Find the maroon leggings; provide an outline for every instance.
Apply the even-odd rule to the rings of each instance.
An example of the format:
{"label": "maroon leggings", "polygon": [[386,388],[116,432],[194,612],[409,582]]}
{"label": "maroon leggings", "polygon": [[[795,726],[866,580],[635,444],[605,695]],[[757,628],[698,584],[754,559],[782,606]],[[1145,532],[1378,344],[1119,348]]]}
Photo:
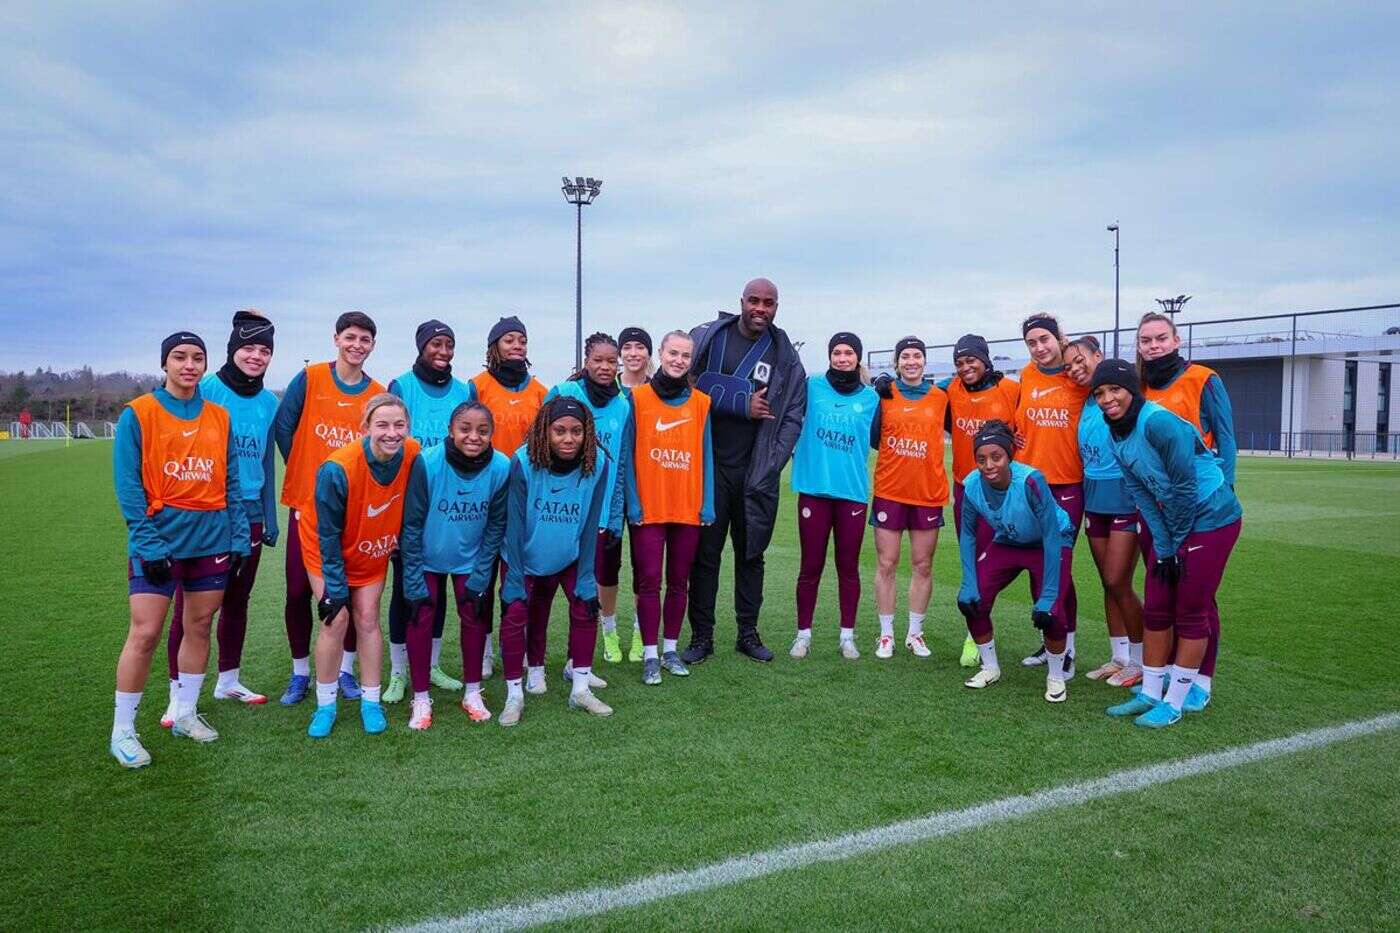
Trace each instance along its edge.
{"label": "maroon leggings", "polygon": [[[633,574],[633,589],[636,599],[637,620],[644,646],[655,647],[664,621],[664,638],[679,639],[687,610],[690,576],[700,538],[701,526],[676,523],[629,525]],[[661,595],[664,562],[666,593],[663,607]]]}
{"label": "maroon leggings", "polygon": [[[1210,591],[1209,608],[1207,619],[1207,644],[1198,673],[1213,678],[1216,668],[1221,626],[1214,586]],[[1148,628],[1146,590],[1153,580],[1151,569],[1156,562],[1155,551],[1152,545],[1152,534],[1149,526],[1139,512],[1138,516],[1139,530],[1139,543],[1147,572],[1147,585],[1144,592],[1144,623]],[[1239,533],[1240,522],[1233,525],[1236,537]],[[1215,587],[1220,585],[1217,579]],[[1220,571],[1223,575],[1223,564]]]}
{"label": "maroon leggings", "polygon": [[[251,553],[243,562],[236,574],[230,574],[218,615],[216,634],[218,646],[218,671],[223,672],[239,668],[246,634],[249,601],[257,573],[262,547],[261,537],[263,524],[251,523]],[[169,674],[171,681],[179,678],[178,658],[184,632],[183,623],[183,588],[177,585],[174,597],[173,616],[168,635],[167,652]]]}
{"label": "maroon leggings", "polygon": [[527,656],[531,667],[543,666],[545,662],[547,628],[556,589],[562,587],[568,603],[569,629],[569,660],[575,668],[592,667],[597,636],[598,618],[585,601],[576,595],[576,566],[571,566],[564,571],[546,576],[524,576],[526,598],[509,604],[503,617],[500,635],[504,675],[509,681],[523,676],[523,664]]}
{"label": "maroon leggings", "polygon": [[[286,595],[284,609],[284,619],[291,656],[295,658],[307,658],[310,654],[313,617],[312,605],[315,599],[304,560],[299,530],[298,512],[292,508],[289,512],[287,531],[283,537],[286,544],[285,554]],[[357,651],[356,627],[352,623],[346,627],[342,650]]]}
{"label": "maroon leggings", "polygon": [[[406,628],[406,643],[412,688],[416,692],[426,692],[430,686],[431,656],[436,616],[446,597],[447,574],[425,572],[424,577],[431,602],[420,609],[416,617],[410,620]],[[460,635],[463,654],[463,678],[466,683],[481,683],[485,642],[491,627],[490,619],[478,620],[475,602],[467,596],[466,577],[452,574],[453,593],[460,624]]]}
{"label": "maroon leggings", "polygon": [[798,494],[798,524],[800,547],[800,564],[796,587],[797,628],[801,631],[811,630],[820,581],[824,570],[829,539],[834,538],[841,628],[853,630],[861,591],[859,563],[866,525],[867,505],[862,502]]}

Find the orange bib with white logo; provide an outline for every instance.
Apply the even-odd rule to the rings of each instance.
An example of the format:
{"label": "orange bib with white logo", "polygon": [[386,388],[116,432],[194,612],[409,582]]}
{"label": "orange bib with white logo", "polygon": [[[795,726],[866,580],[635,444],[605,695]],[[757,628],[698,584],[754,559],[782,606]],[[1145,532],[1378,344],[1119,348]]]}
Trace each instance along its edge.
{"label": "orange bib with white logo", "polygon": [[963,482],[976,468],[972,440],[987,421],[1000,420],[1013,427],[1020,391],[1020,384],[1011,378],[1002,378],[994,387],[978,392],[971,392],[960,379],[955,376],[947,389],[950,411],[953,473],[956,481]]}
{"label": "orange bib with white logo", "polygon": [[484,371],[470,380],[474,386],[478,400],[491,411],[494,424],[492,447],[508,456],[512,456],[524,441],[548,391],[539,381],[531,377],[524,388],[518,391],[509,390],[500,384],[489,372]]}
{"label": "orange bib with white logo", "polygon": [[1025,438],[1025,447],[1015,453],[1015,459],[1039,470],[1052,485],[1080,483],[1083,478],[1083,468],[1078,445],[1078,431],[1079,419],[1089,392],[1088,387],[1078,385],[1063,372],[1052,375],[1043,374],[1033,362],[1021,370],[1020,391],[1014,426]]}
{"label": "orange bib with white logo", "polygon": [[226,500],[230,420],[226,409],[205,399],[197,419],[182,419],[168,412],[153,394],[146,394],[128,402],[141,428],[142,480],[148,499],[146,514],[151,517],[167,506],[189,511],[218,511],[226,508]]}
{"label": "orange bib with white logo", "polygon": [[[403,460],[393,480],[388,485],[377,483],[372,472],[362,443],[350,444],[333,453],[327,460],[343,468],[347,479],[347,495],[341,541],[347,584],[353,588],[381,582],[386,575],[390,555],[397,549],[402,520],[404,497],[413,462],[422,447],[416,439],[406,438],[403,447]],[[322,576],[322,562],[314,507],[301,513],[299,531],[307,571]]]}
{"label": "orange bib with white logo", "polygon": [[314,512],[315,478],[320,465],[335,451],[354,444],[364,435],[362,430],[364,406],[373,396],[385,391],[384,387],[374,380],[363,390],[355,394],[344,393],[338,386],[332,372],[333,364],[323,362],[307,366],[305,399],[286,465],[281,502],[303,514]]}
{"label": "orange bib with white logo", "polygon": [[1155,389],[1144,382],[1142,388],[1146,400],[1155,402],[1193,424],[1201,434],[1207,447],[1215,450],[1214,434],[1203,431],[1201,417],[1201,400],[1207,381],[1216,374],[1214,370],[1192,362],[1169,386],[1163,389]]}
{"label": "orange bib with white logo", "polygon": [[672,523],[698,525],[704,501],[704,429],[711,405],[711,397],[695,389],[679,407],[666,404],[647,383],[632,390],[635,427],[633,460],[638,496],[646,524]]}
{"label": "orange bib with white logo", "polygon": [[874,496],[914,506],[931,507],[947,504],[949,495],[948,481],[944,465],[944,424],[949,396],[935,385],[919,400],[910,400],[901,395],[896,384],[892,399],[881,399],[881,436],[875,472]]}

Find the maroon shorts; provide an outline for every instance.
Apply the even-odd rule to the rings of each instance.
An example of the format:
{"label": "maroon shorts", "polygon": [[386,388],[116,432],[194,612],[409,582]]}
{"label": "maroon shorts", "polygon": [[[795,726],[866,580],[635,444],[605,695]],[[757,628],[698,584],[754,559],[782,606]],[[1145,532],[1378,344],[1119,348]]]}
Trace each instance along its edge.
{"label": "maroon shorts", "polygon": [[227,588],[231,555],[226,553],[192,558],[174,559],[171,563],[171,581],[158,586],[149,582],[143,574],[140,561],[134,558],[128,560],[129,595],[148,594],[173,598],[177,584],[186,592],[196,592],[222,590]]}
{"label": "maroon shorts", "polygon": [[872,527],[898,531],[911,531],[934,530],[941,528],[944,524],[943,506],[918,506],[898,502],[875,495],[871,504],[869,523]]}
{"label": "maroon shorts", "polygon": [[622,538],[617,538],[614,546],[608,547],[608,531],[600,529],[596,540],[595,561],[594,569],[597,586],[618,586],[622,557]]}
{"label": "maroon shorts", "polygon": [[1086,521],[1085,530],[1086,537],[1096,539],[1107,539],[1112,532],[1123,532],[1137,534],[1139,529],[1137,513],[1113,515],[1093,512],[1085,512]]}

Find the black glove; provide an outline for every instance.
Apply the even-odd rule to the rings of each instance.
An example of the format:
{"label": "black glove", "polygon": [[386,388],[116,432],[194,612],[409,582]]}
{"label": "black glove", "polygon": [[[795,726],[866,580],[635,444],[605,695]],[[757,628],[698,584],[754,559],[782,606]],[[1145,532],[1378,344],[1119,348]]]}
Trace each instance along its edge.
{"label": "black glove", "polygon": [[342,610],[346,609],[348,605],[348,600],[344,598],[332,598],[324,595],[317,604],[318,615],[323,624],[328,625],[334,621]]}
{"label": "black glove", "polygon": [[159,587],[170,583],[173,577],[171,561],[167,556],[155,561],[140,560],[143,576],[151,585]]}
{"label": "black glove", "polygon": [[246,559],[244,555],[234,553],[230,555],[229,568],[229,573],[230,577],[237,576]]}
{"label": "black glove", "polygon": [[892,389],[894,378],[891,374],[885,373],[875,378],[872,385],[878,396],[883,399],[890,399],[894,396]]}
{"label": "black glove", "polygon": [[1174,554],[1166,558],[1159,558],[1152,569],[1152,573],[1159,581],[1168,585],[1174,585],[1180,580],[1182,573],[1182,561],[1180,555]]}
{"label": "black glove", "polygon": [[417,625],[420,619],[421,610],[425,607],[431,606],[433,602],[429,597],[425,596],[417,599],[406,599],[405,611],[408,613],[407,620],[407,625]]}
{"label": "black glove", "polygon": [[976,618],[980,611],[980,599],[975,598],[966,601],[962,600],[957,600],[957,607],[967,621],[971,621]]}
{"label": "black glove", "polygon": [[485,593],[477,591],[464,587],[461,605],[472,607],[477,618],[483,617],[489,609],[489,599]]}
{"label": "black glove", "polygon": [[622,538],[620,533],[609,529],[605,533],[605,548],[611,550],[619,548],[622,543]]}
{"label": "black glove", "polygon": [[600,600],[596,597],[586,600],[586,604],[591,618],[596,620],[600,616],[601,608]]}
{"label": "black glove", "polygon": [[1051,612],[1040,610],[1033,610],[1031,614],[1031,619],[1034,627],[1043,632],[1048,631],[1054,623],[1054,618]]}

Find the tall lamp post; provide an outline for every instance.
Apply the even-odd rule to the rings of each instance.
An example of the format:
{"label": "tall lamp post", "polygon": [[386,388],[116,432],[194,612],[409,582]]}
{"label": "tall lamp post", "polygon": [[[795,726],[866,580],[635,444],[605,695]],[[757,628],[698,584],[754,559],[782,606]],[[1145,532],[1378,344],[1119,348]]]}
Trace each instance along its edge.
{"label": "tall lamp post", "polygon": [[1164,313],[1171,315],[1174,321],[1174,315],[1182,310],[1184,305],[1192,296],[1184,295],[1180,295],[1173,298],[1160,298],[1155,300],[1161,307]]}
{"label": "tall lamp post", "polygon": [[591,204],[601,191],[602,179],[578,177],[571,179],[564,176],[562,190],[567,202],[576,206],[577,215],[576,234],[576,324],[575,371],[582,369],[582,356],[581,265],[581,223],[583,206]]}
{"label": "tall lamp post", "polygon": [[1119,247],[1119,224],[1107,225],[1107,231],[1114,233],[1115,242],[1114,251],[1115,286],[1115,305],[1113,351],[1114,359],[1119,357],[1120,296]]}

